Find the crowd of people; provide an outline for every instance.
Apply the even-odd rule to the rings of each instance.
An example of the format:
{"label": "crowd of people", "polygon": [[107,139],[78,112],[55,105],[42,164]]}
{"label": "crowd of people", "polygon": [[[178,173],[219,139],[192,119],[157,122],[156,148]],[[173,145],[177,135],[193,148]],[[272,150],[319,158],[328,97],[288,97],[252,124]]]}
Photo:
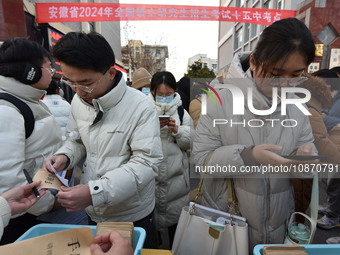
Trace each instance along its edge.
{"label": "crowd of people", "polygon": [[[2,145],[0,151],[0,203],[2,245],[13,242],[28,229],[40,222],[37,216],[63,208],[69,213],[86,210],[89,225],[107,221],[128,221],[146,230],[145,248],[156,249],[167,242],[171,248],[182,207],[188,205],[190,192],[189,159],[196,165],[245,166],[279,165],[293,162],[281,155],[326,155],[328,163],[338,164],[340,156],[340,119],[338,91],[340,87],[338,70],[321,70],[310,75],[305,72],[315,56],[315,46],[311,33],[304,23],[292,17],[276,22],[264,29],[254,50],[235,55],[228,70],[227,81],[242,91],[245,98],[252,91],[252,108],[247,104],[240,106],[244,108],[244,115],[235,115],[232,107],[233,95],[229,89],[217,89],[222,104],[217,106],[212,99],[207,100],[207,113],[201,114],[201,98],[189,98],[193,87],[188,78],[184,77],[177,82],[172,73],[164,71],[151,74],[144,68],[136,69],[131,87],[127,86],[121,72],[115,69],[115,55],[108,42],[98,33],[71,32],[62,37],[52,49],[52,56],[60,62],[63,75],[60,81],[75,92],[71,105],[64,99],[58,81],[51,81],[55,71],[51,66],[51,55],[40,45],[26,39],[18,38],[5,41],[0,48],[0,92],[13,95],[29,106],[33,115],[33,130],[28,138],[24,113],[10,102],[0,99],[0,140]],[[239,210],[249,225],[249,251],[257,244],[283,243],[287,231],[286,224],[293,211],[305,212],[310,202],[312,173],[291,175],[279,178],[272,175],[224,172],[215,172],[203,182],[202,205],[228,212],[227,179],[232,179]],[[39,199],[32,193],[32,188],[41,184],[37,181],[27,185],[23,169],[27,169],[32,177],[42,167],[51,172],[68,169],[81,164],[80,182],[71,187],[62,187],[57,196],[50,190],[41,190]],[[318,222],[318,226],[325,229],[336,227],[340,218],[340,189],[338,176],[329,175],[327,186],[328,203],[321,211],[324,215]],[[92,254],[132,254],[132,249],[116,231],[95,238],[97,243],[90,247]],[[312,98],[305,104],[311,115],[306,115],[293,104],[286,104],[286,113],[282,114],[282,97],[274,97],[274,91],[279,93],[290,87],[297,87],[309,90]],[[244,125],[218,126],[211,125],[214,119],[234,120],[240,123],[266,118],[279,120],[275,122],[262,122],[261,128]],[[267,116],[260,116],[251,109],[263,110],[270,109],[273,104],[276,108]],[[285,99],[297,100],[301,94],[288,93]],[[296,125],[284,126],[279,123],[296,119]],[[215,79],[210,85],[217,88],[223,81]],[[339,240],[332,238],[329,243]],[[77,139],[71,138],[77,133]]]}

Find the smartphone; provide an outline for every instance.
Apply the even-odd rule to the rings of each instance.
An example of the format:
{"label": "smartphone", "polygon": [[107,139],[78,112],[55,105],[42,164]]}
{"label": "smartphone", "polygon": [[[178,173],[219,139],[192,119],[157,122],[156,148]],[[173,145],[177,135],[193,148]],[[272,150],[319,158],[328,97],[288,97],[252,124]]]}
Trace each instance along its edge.
{"label": "smartphone", "polygon": [[170,115],[159,115],[159,119],[162,120],[169,120],[170,119]]}
{"label": "smartphone", "polygon": [[315,156],[309,155],[280,155],[283,157],[288,159],[303,160],[317,160],[315,159],[321,160],[325,160],[329,157],[326,155],[319,155]]}

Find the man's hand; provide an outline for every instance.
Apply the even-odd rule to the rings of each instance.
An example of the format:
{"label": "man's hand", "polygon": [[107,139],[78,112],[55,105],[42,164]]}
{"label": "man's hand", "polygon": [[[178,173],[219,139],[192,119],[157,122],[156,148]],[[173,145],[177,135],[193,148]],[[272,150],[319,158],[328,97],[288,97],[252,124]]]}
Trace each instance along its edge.
{"label": "man's hand", "polygon": [[132,255],[133,253],[133,249],[130,243],[125,239],[117,232],[113,230],[104,234],[96,237],[95,240],[97,244],[92,244],[91,247],[91,254],[94,255],[101,255],[105,254],[110,255]]}
{"label": "man's hand", "polygon": [[[32,188],[40,185],[41,181],[37,181],[30,184],[14,188],[2,194],[1,196],[6,199],[11,209],[11,210],[12,215],[14,215],[22,212],[27,210],[34,204],[38,201],[38,199],[34,194]],[[46,192],[47,191],[43,189],[39,191],[40,197],[44,196]]]}
{"label": "man's hand", "polygon": [[282,150],[282,147],[277,145],[267,144],[260,144],[262,145],[258,145],[253,148],[253,156],[256,162],[260,164],[267,165],[279,165],[288,162],[290,162],[290,160],[282,157],[274,152],[274,151],[278,151]]}
{"label": "man's hand", "polygon": [[63,154],[59,154],[61,155],[57,155],[49,157],[44,160],[44,164],[43,167],[50,172],[53,173],[52,167],[50,166],[49,162],[53,165],[54,169],[58,172],[63,170],[67,167],[69,162],[69,158],[65,155]]}
{"label": "man's hand", "polygon": [[61,205],[61,206],[65,207],[67,212],[73,212],[82,210],[86,208],[87,206],[92,205],[92,196],[91,196],[89,187],[86,185],[77,185],[73,187],[66,187],[62,186],[60,191],[58,193],[58,201]]}

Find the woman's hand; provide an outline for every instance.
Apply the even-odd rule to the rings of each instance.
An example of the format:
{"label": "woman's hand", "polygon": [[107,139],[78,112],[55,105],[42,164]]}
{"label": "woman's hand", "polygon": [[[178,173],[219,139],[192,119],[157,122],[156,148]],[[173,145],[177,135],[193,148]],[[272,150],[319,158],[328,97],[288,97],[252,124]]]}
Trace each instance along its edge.
{"label": "woman's hand", "polygon": [[260,164],[267,165],[279,165],[291,161],[287,159],[282,157],[274,152],[274,151],[278,151],[282,150],[282,147],[277,145],[269,144],[260,144],[262,145],[258,145],[253,148],[253,156],[256,162]]}
{"label": "woman's hand", "polygon": [[168,125],[169,121],[169,119],[160,119],[160,128],[162,128],[167,125]]}
{"label": "woman's hand", "polygon": [[178,130],[178,126],[176,125],[175,118],[174,120],[171,116],[170,118],[167,125],[168,125],[169,129],[173,132],[171,133],[177,134]]}

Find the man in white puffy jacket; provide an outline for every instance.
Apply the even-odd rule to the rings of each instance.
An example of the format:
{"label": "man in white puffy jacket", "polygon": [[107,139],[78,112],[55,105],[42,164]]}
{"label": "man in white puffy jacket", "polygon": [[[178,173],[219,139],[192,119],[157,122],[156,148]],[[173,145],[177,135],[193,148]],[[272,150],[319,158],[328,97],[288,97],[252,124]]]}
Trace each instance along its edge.
{"label": "man in white puffy jacket", "polygon": [[[132,221],[135,225],[145,228],[147,237],[145,247],[157,247],[154,241],[153,214],[155,203],[155,179],[162,156],[158,115],[154,105],[145,95],[134,89],[127,87],[121,73],[114,68],[115,56],[108,42],[100,35],[96,33],[85,34],[72,32],[64,36],[55,46],[52,54],[60,61],[63,74],[62,81],[77,93],[72,100],[70,117],[66,130],[67,140],[54,156],[49,158],[56,170],[60,171],[76,164],[85,157],[80,185],[69,188],[63,188],[58,195],[58,201],[69,211],[78,211],[85,208],[93,223],[108,221]],[[51,171],[51,167],[45,162],[45,167]],[[69,133],[76,138],[71,139]]]}

